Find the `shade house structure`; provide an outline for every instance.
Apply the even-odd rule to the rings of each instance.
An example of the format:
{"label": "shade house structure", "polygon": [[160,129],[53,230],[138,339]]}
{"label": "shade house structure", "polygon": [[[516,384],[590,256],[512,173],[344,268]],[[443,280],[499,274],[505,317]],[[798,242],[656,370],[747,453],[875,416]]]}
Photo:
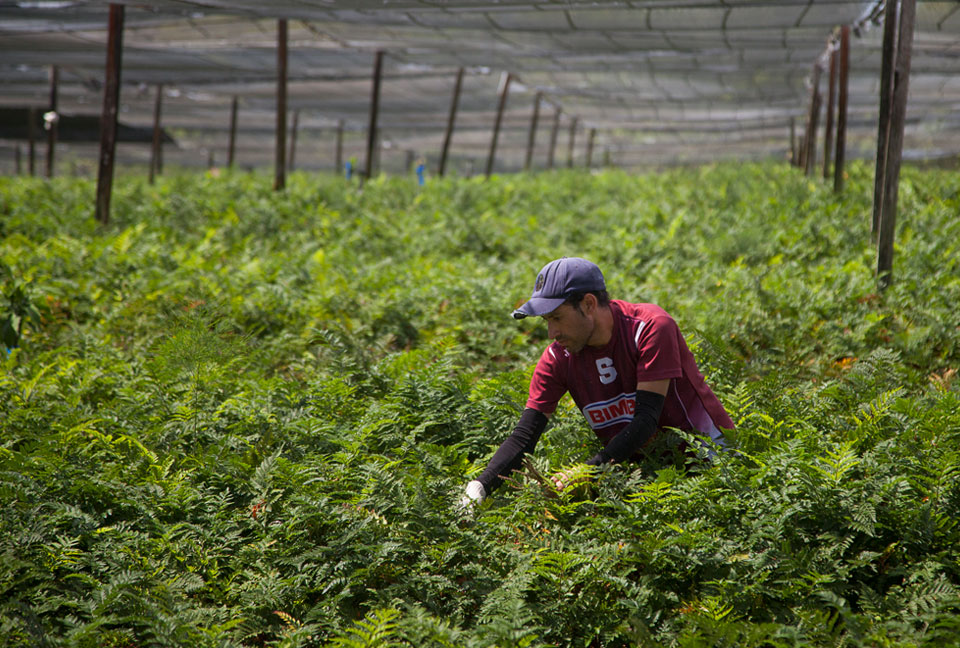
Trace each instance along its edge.
{"label": "shade house structure", "polygon": [[[788,159],[829,174],[842,116],[845,159],[875,157],[882,107],[885,2],[834,0],[311,0],[160,0],[122,4],[85,0],[27,0],[0,4],[0,173],[25,172],[28,150],[39,174],[49,145],[55,145],[59,173],[95,171],[102,137],[89,123],[103,116],[112,9],[121,8],[116,149],[117,166],[227,166],[341,171],[348,162],[359,171],[403,173],[420,164],[430,173],[471,174],[610,165],[631,169],[727,160]],[[906,160],[951,162],[960,154],[960,3],[916,2],[901,153]],[[848,45],[844,57],[838,56],[845,33]]]}

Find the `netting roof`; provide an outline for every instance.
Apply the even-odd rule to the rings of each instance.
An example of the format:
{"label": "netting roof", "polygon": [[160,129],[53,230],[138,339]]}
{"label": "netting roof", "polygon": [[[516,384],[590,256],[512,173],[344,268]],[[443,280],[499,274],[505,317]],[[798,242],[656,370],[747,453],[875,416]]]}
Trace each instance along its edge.
{"label": "netting roof", "polygon": [[[126,125],[152,127],[155,84],[164,84],[163,124],[177,141],[164,150],[167,163],[206,164],[211,151],[218,162],[225,160],[231,99],[239,96],[238,165],[272,166],[276,108],[277,18],[289,19],[289,109],[299,111],[296,168],[332,168],[336,124],[345,127],[344,155],[363,161],[375,50],[385,51],[380,113],[383,169],[400,170],[414,155],[436,167],[458,69],[466,68],[449,165],[463,173],[483,170],[494,124],[498,89],[508,71],[512,76],[495,170],[522,169],[536,93],[543,92],[533,165],[546,166],[557,110],[560,114],[554,164],[566,166],[573,132],[573,164],[584,164],[589,130],[596,129],[592,160],[627,166],[788,156],[791,118],[803,129],[814,63],[823,62],[838,25],[852,25],[847,157],[872,157],[875,149],[882,37],[882,3],[875,0],[369,0],[147,0],[126,5],[120,119]],[[90,0],[0,1],[0,107],[47,107],[51,64],[60,69],[59,112],[64,115],[100,115],[109,2]],[[908,159],[956,156],[960,149],[960,2],[918,2],[904,152]],[[116,153],[120,162],[147,162],[149,144],[121,142]],[[97,142],[59,144],[61,155],[95,161]],[[10,168],[13,154],[3,153],[0,168]]]}

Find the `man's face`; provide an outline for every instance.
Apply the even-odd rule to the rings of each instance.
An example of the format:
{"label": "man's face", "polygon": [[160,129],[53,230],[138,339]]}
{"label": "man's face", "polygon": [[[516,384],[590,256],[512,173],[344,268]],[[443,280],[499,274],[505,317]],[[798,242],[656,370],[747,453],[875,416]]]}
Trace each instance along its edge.
{"label": "man's face", "polygon": [[543,316],[547,323],[549,337],[559,343],[569,352],[576,353],[583,349],[587,344],[594,332],[595,326],[595,321],[591,314],[589,309],[584,309],[582,302],[579,309],[572,306],[568,303],[564,303],[553,311]]}

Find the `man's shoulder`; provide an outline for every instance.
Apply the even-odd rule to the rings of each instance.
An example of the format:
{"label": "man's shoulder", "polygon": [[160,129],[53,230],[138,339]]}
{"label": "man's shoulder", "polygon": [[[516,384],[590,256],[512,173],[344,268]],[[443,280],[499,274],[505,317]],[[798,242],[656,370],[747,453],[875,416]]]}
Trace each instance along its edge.
{"label": "man's shoulder", "polygon": [[663,308],[656,304],[650,303],[633,303],[620,300],[611,300],[611,305],[613,312],[623,318],[647,322],[660,318],[673,319]]}
{"label": "man's shoulder", "polygon": [[615,313],[615,318],[621,336],[627,339],[632,339],[637,346],[645,344],[643,340],[651,341],[665,335],[670,336],[675,335],[679,330],[677,323],[662,307],[652,303],[633,303],[611,300],[611,306]]}
{"label": "man's shoulder", "polygon": [[552,342],[542,351],[540,362],[555,365],[559,363],[566,362],[570,357],[570,353],[558,342]]}

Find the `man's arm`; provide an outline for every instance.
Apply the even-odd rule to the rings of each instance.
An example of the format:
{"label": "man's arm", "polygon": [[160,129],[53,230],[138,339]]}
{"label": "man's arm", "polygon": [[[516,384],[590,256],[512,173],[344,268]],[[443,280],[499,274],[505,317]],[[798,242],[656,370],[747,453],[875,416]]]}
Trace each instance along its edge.
{"label": "man's arm", "polygon": [[476,479],[468,483],[466,497],[473,504],[477,504],[499,487],[505,476],[520,468],[523,456],[533,451],[548,422],[549,415],[543,412],[553,412],[557,403],[567,390],[566,383],[560,378],[567,372],[557,365],[564,361],[565,356],[554,350],[552,344],[544,350],[531,378],[527,403],[513,432],[500,446],[481,475]]}
{"label": "man's arm", "polygon": [[486,495],[490,494],[502,484],[503,478],[519,468],[524,454],[533,452],[548,422],[548,417],[542,413],[532,408],[525,408],[513,432],[505,439],[489,462],[487,467],[477,480],[482,484]]}
{"label": "man's arm", "polygon": [[621,462],[628,459],[647,443],[657,431],[658,422],[670,381],[669,379],[637,383],[635,414],[630,423],[607,443],[606,447],[585,463],[595,466],[611,462]]}

